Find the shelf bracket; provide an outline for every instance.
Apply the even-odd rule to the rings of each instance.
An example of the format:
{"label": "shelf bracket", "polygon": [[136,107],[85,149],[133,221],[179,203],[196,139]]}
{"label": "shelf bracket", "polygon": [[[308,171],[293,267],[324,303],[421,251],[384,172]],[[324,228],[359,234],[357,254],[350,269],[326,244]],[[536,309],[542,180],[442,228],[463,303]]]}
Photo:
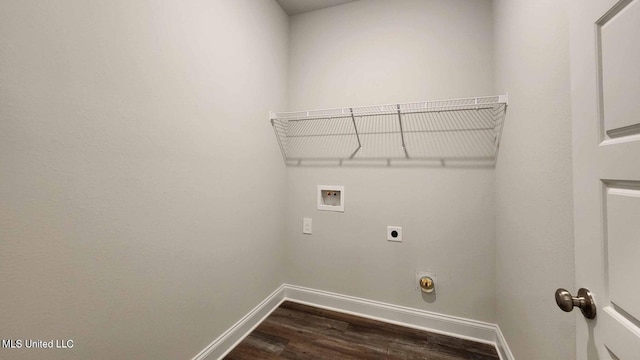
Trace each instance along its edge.
{"label": "shelf bracket", "polygon": [[402,121],[402,117],[399,104],[397,104],[397,111],[399,122],[401,139],[402,143],[402,148],[404,152],[406,158],[408,159],[409,157],[405,144],[403,128]]}
{"label": "shelf bracket", "polygon": [[285,164],[286,162],[286,152],[280,136],[279,135],[278,130],[276,126],[274,118],[275,118],[275,113],[270,112],[270,116],[271,118],[270,120],[272,127],[277,138],[279,147],[282,155],[285,160]]}
{"label": "shelf bracket", "polygon": [[355,119],[353,112],[353,108],[350,108],[350,113],[356,136],[358,143],[358,148],[350,155],[349,159],[353,159],[356,154],[361,148],[361,142],[356,124]]}

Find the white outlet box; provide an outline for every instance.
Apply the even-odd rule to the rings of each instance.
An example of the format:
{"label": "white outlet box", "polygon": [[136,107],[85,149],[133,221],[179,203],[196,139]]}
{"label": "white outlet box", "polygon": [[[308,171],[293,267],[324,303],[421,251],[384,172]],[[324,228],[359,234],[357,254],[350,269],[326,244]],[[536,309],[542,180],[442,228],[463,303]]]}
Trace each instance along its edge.
{"label": "white outlet box", "polygon": [[387,239],[388,241],[401,242],[403,241],[402,236],[402,227],[396,226],[387,226]]}
{"label": "white outlet box", "polygon": [[318,185],[317,190],[317,209],[320,210],[329,211],[344,212],[345,194],[345,190],[344,186],[326,185]]}

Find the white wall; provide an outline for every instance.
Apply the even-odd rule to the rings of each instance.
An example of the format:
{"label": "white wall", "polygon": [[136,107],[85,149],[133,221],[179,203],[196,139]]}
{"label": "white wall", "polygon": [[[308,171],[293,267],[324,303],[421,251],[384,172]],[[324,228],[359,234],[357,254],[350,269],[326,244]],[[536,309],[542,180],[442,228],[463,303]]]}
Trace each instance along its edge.
{"label": "white wall", "polygon": [[[287,188],[289,192],[287,215],[287,235],[288,283],[438,312],[489,321],[494,321],[495,269],[494,169],[428,168],[302,168],[287,168]],[[289,105],[291,110],[452,98],[493,94],[493,61],[491,1],[366,0],[295,16],[290,21]],[[346,185],[346,209],[344,214],[316,211],[316,185]],[[437,297],[425,297],[415,291],[414,272],[420,269],[435,272],[439,281]],[[405,239],[403,243],[386,242],[386,225],[402,225]],[[302,235],[302,217],[313,217],[314,235]]]}
{"label": "white wall", "polygon": [[469,1],[400,0],[396,1],[365,0],[291,17],[290,32],[289,97],[291,110],[300,110],[374,104],[493,95],[493,75],[491,7],[489,0]]}
{"label": "white wall", "polygon": [[496,84],[498,92],[509,91],[509,105],[496,172],[497,263],[497,320],[516,358],[521,359],[575,359],[575,314],[565,314],[558,309],[554,300],[554,291],[559,287],[575,290],[573,243],[571,140],[568,20],[567,1],[495,0],[493,8],[495,21]]}
{"label": "white wall", "polygon": [[73,350],[0,350],[0,359],[190,359],[284,282],[283,258],[285,169],[266,116],[270,109],[287,107],[286,92],[288,19],[275,1],[236,0],[214,1],[155,1],[145,0],[91,1],[77,0],[53,1],[7,0],[0,2],[0,211],[0,339],[74,339]]}

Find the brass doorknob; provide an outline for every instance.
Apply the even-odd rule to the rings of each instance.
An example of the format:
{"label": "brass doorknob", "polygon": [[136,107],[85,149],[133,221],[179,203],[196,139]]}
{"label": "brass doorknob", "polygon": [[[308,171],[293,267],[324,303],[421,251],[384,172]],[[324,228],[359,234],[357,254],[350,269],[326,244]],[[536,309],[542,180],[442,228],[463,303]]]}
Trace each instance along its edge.
{"label": "brass doorknob", "polygon": [[565,312],[571,312],[574,307],[579,307],[586,319],[594,319],[596,315],[596,304],[589,290],[585,288],[580,288],[577,297],[572,296],[566,289],[558,288],[555,293],[556,304]]}
{"label": "brass doorknob", "polygon": [[435,287],[435,284],[432,278],[428,276],[424,276],[420,278],[419,282],[421,290],[426,293],[430,293],[434,291]]}

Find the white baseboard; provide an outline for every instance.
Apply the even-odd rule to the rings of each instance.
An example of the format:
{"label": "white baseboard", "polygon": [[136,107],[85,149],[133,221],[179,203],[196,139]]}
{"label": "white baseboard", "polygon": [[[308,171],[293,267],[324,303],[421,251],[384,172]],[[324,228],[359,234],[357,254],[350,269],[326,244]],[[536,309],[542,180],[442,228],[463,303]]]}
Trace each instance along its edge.
{"label": "white baseboard", "polygon": [[283,284],[257,306],[199,353],[191,360],[221,359],[225,356],[238,344],[247,336],[284,301],[284,289],[286,285]]}
{"label": "white baseboard", "polygon": [[496,347],[500,356],[501,360],[516,360],[507,344],[506,340],[498,325],[495,325],[497,332],[497,334]]}
{"label": "white baseboard", "polygon": [[266,299],[238,322],[191,360],[221,359],[240,342],[261,322],[284,301],[291,301],[394,324],[488,344],[495,346],[501,360],[515,360],[498,326],[494,324],[416,309],[365,299],[287,284],[283,284]]}

